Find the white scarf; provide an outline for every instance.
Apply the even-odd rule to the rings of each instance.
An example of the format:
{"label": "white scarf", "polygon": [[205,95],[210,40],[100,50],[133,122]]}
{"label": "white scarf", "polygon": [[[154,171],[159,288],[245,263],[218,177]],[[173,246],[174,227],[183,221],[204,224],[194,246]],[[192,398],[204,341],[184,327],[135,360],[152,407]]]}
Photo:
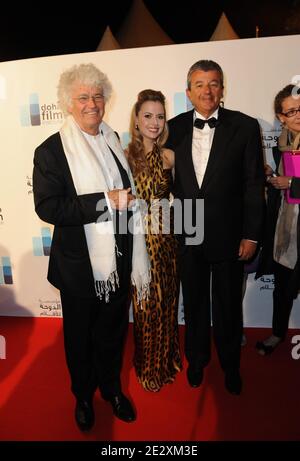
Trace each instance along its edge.
{"label": "white scarf", "polygon": [[[70,114],[66,119],[60,131],[64,152],[66,156],[76,191],[78,195],[101,192],[106,192],[112,189],[110,175],[107,168],[104,172],[104,164],[99,159],[85,138],[81,130]],[[95,284],[96,293],[100,298],[105,297],[105,301],[109,303],[109,293],[115,290],[119,283],[116,260],[116,246],[114,232],[113,219],[105,222],[85,224],[84,228]],[[133,248],[131,281],[137,290],[139,302],[149,296],[150,272],[150,264],[146,248],[143,226],[138,203],[136,199],[132,217]],[[99,127],[107,144],[115,154],[127,173],[130,180],[132,193],[135,195],[134,183],[130,169],[116,134],[106,123],[102,122]],[[103,142],[103,149],[107,148]]]}
{"label": "white scarf", "polygon": [[[280,264],[290,269],[294,269],[298,259],[298,248],[297,241],[298,239],[297,226],[299,211],[299,207],[297,204],[287,203],[285,196],[286,191],[281,191],[281,204],[279,209],[275,232],[273,254],[273,259]],[[286,128],[284,127],[278,140],[278,147],[281,152],[298,150],[300,146],[300,132],[295,136]],[[279,174],[284,176],[284,170],[282,157],[281,157],[278,169]]]}

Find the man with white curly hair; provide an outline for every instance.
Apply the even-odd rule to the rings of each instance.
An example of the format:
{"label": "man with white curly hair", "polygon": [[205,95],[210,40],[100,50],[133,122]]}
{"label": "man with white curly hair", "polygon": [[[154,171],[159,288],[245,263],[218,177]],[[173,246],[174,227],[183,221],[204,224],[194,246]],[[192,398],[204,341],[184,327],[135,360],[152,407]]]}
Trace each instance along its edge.
{"label": "man with white curly hair", "polygon": [[[94,424],[93,396],[98,386],[103,398],[111,403],[115,416],[127,422],[135,421],[136,416],[131,404],[122,392],[120,377],[124,341],[128,323],[128,297],[131,281],[139,291],[141,299],[146,296],[149,285],[149,265],[143,233],[135,231],[139,226],[141,217],[137,207],[132,210],[131,205],[135,200],[134,185],[128,164],[116,134],[103,120],[105,105],[111,94],[112,88],[107,76],[92,64],[76,65],[62,73],[58,86],[58,99],[65,116],[65,121],[59,132],[49,137],[36,149],[34,157],[33,188],[36,213],[41,219],[54,225],[54,230],[49,263],[48,281],[60,290],[63,315],[64,340],[67,364],[71,378],[71,389],[76,398],[75,419],[79,428],[84,431],[91,429]],[[133,222],[133,232],[128,231],[129,221]]]}

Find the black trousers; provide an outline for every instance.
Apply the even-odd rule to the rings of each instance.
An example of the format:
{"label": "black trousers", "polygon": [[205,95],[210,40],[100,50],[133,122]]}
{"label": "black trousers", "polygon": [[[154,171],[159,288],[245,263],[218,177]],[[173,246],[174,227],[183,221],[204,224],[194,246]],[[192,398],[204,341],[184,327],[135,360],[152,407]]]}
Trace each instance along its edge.
{"label": "black trousers", "polygon": [[205,367],[210,360],[211,352],[211,320],[213,325],[213,335],[221,367],[225,372],[231,370],[238,369],[240,365],[240,355],[242,331],[242,295],[243,273],[243,263],[237,260],[212,263],[206,260],[202,248],[190,246],[185,249],[180,259],[180,271],[182,286],[186,329],[185,338],[185,354],[190,366],[196,369]]}
{"label": "black trousers", "polygon": [[122,364],[122,355],[128,324],[129,300],[131,261],[131,256],[129,248],[122,244],[123,255],[128,255],[125,250],[129,250],[130,258],[122,256],[117,258],[118,273],[120,280],[120,286],[115,292],[111,292],[109,304],[95,296],[88,298],[79,298],[65,291],[61,292],[61,297],[63,316],[64,344],[67,364],[71,378],[71,389],[76,397],[85,400],[91,399],[98,386],[103,397],[107,398],[120,392],[121,388],[120,375]]}
{"label": "black trousers", "polygon": [[286,333],[287,333],[290,315],[293,305],[295,288],[294,290],[296,275],[296,270],[289,269],[274,261],[274,285],[275,285],[273,293],[273,317],[272,324],[273,334],[278,337],[285,339]]}

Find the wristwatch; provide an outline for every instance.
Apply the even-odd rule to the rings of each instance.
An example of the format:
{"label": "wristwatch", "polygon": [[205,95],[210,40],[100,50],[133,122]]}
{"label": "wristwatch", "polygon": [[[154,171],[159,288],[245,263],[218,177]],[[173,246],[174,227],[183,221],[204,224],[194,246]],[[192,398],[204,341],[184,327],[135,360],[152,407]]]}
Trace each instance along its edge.
{"label": "wristwatch", "polygon": [[288,183],[288,189],[290,189],[291,188],[292,178],[289,178]]}

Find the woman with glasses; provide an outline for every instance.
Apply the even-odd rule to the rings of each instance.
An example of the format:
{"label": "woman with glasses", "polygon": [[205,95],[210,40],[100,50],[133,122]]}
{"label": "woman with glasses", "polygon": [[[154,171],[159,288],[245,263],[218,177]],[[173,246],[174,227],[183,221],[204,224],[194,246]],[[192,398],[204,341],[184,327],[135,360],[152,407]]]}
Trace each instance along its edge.
{"label": "woman with glasses", "polygon": [[286,199],[286,193],[288,189],[291,198],[300,198],[300,177],[292,177],[284,175],[284,167],[282,157],[283,152],[300,150],[300,88],[289,83],[278,93],[274,101],[274,108],[276,116],[282,124],[282,131],[279,137],[277,146],[273,150],[273,154],[276,165],[275,173],[268,164],[266,167],[266,173],[268,201],[266,227],[260,264],[256,277],[266,274],[274,274],[273,310],[272,335],[263,341],[257,342],[256,348],[261,355],[271,354],[274,350],[285,338],[288,329],[289,319],[294,300],[297,296],[300,285],[300,250],[299,246],[300,236],[299,203],[288,203]]}

